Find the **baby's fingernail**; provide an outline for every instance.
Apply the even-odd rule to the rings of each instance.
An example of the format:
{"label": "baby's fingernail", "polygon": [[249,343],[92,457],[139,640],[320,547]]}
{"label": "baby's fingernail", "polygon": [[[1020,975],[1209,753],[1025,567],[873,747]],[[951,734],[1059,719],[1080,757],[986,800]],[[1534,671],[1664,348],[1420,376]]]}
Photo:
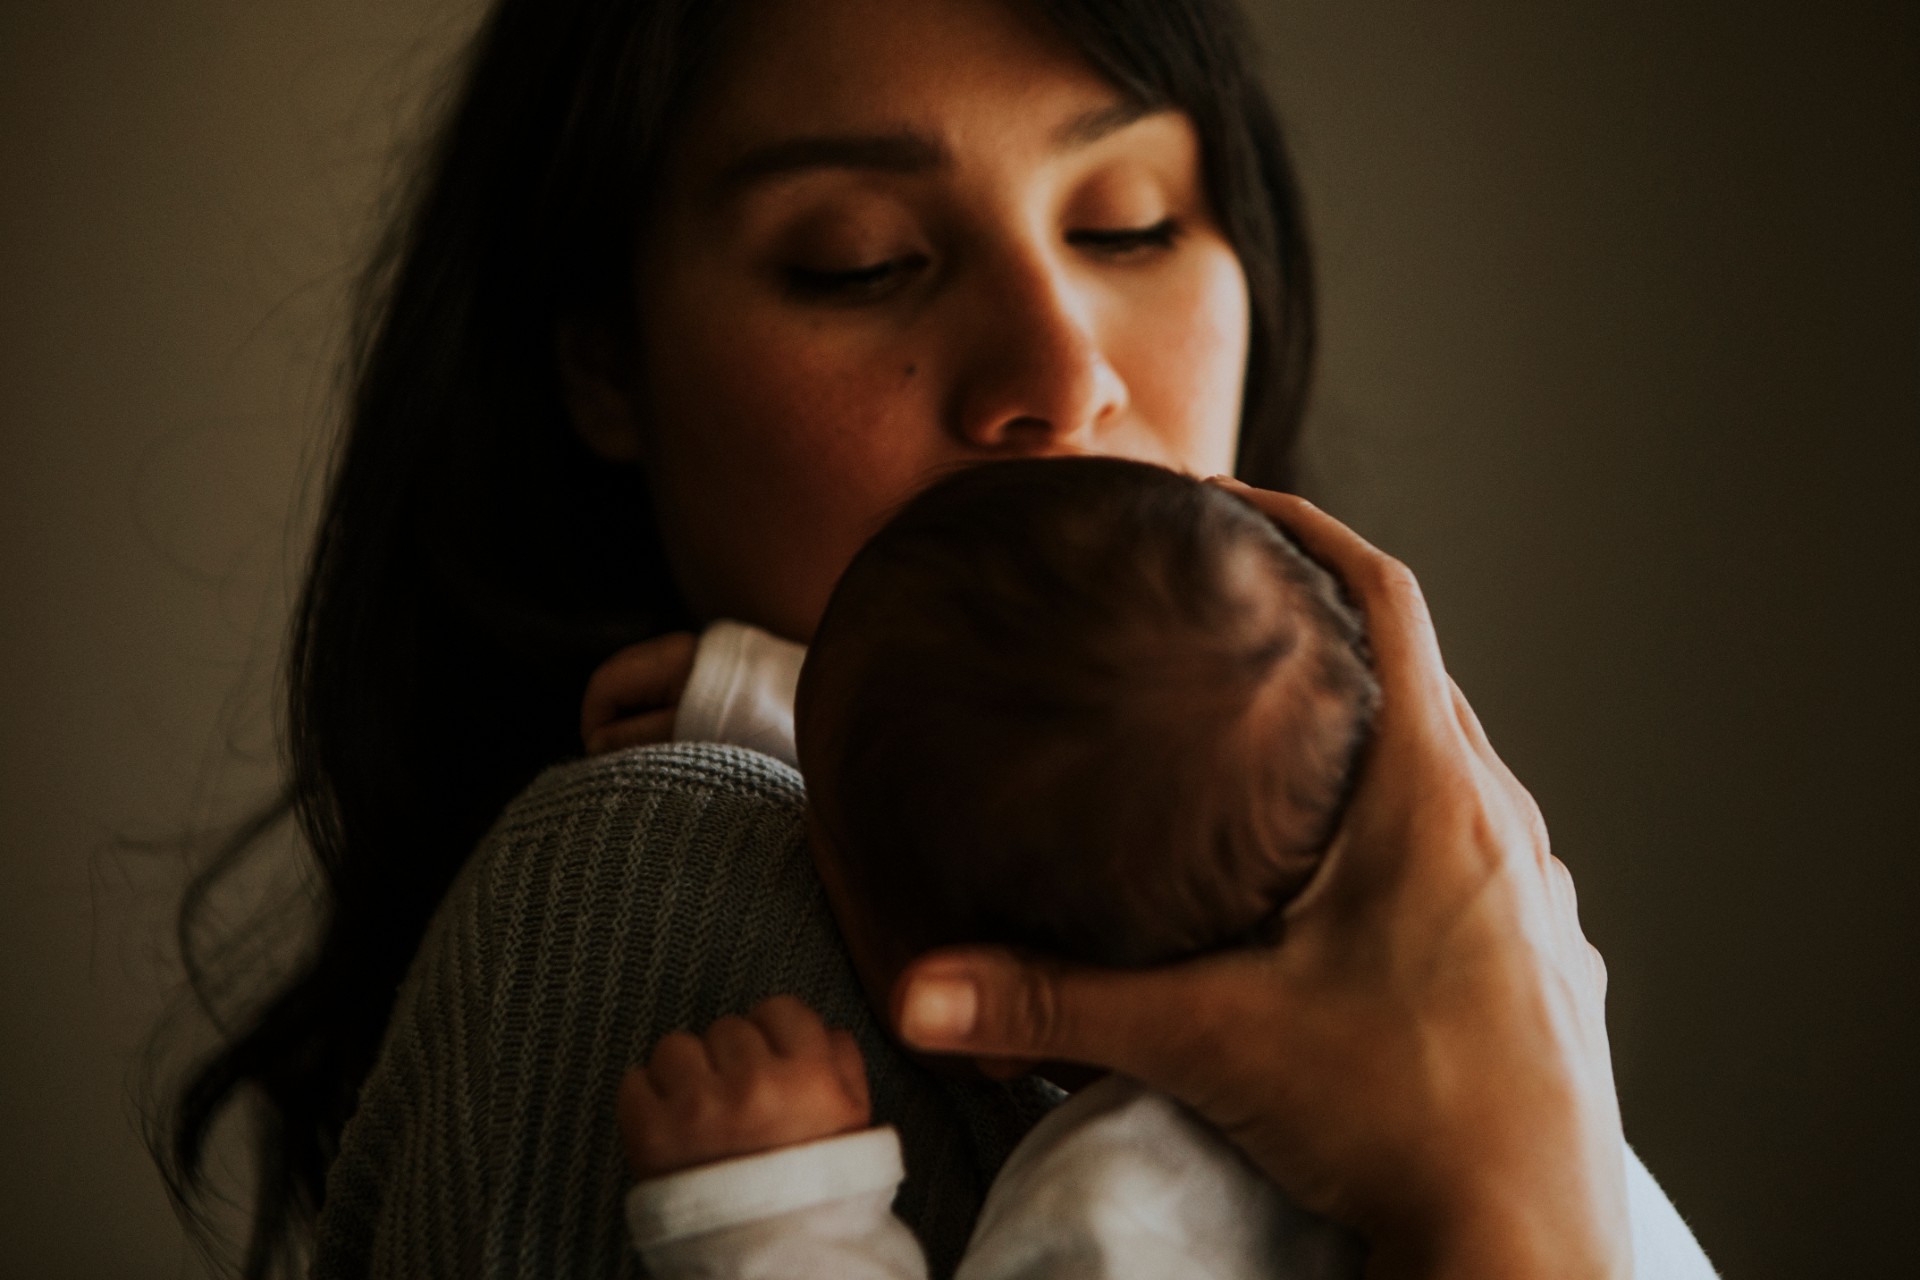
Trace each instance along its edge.
{"label": "baby's fingernail", "polygon": [[921,978],[911,982],[905,991],[900,1016],[900,1032],[904,1039],[923,1047],[940,1047],[963,1043],[974,1032],[978,1014],[978,992],[972,981],[956,978]]}
{"label": "baby's fingernail", "polygon": [[1225,474],[1219,474],[1207,478],[1206,483],[1227,487],[1242,488],[1250,487],[1233,476]]}

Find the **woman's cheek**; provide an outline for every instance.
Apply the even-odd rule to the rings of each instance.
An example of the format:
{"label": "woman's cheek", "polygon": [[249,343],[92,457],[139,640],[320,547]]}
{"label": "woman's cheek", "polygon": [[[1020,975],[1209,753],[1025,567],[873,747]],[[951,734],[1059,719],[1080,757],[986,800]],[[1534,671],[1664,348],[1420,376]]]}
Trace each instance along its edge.
{"label": "woman's cheek", "polygon": [[916,429],[915,378],[891,361],[853,358],[841,341],[808,325],[741,326],[726,340],[687,353],[679,376],[681,412],[661,461],[679,472],[681,557],[691,600],[702,612],[732,614],[799,638],[809,635],[844,565],[892,508],[907,497],[928,468],[925,431]]}
{"label": "woman's cheek", "polygon": [[915,452],[926,448],[926,432],[919,425],[916,378],[905,365],[832,335],[797,326],[755,344],[762,357],[740,367],[729,392],[739,448],[754,455],[741,461],[767,472],[768,482],[789,493],[800,506],[840,510],[848,506],[890,505],[904,494],[862,502],[865,489],[889,490],[905,482]]}
{"label": "woman's cheek", "polygon": [[1230,471],[1236,449],[1249,336],[1250,312],[1244,274],[1235,255],[1223,244],[1192,256],[1190,269],[1169,275],[1161,287],[1148,291],[1134,314],[1138,319],[1121,338],[1124,367],[1120,370],[1140,418],[1153,425],[1169,452],[1196,474]]}

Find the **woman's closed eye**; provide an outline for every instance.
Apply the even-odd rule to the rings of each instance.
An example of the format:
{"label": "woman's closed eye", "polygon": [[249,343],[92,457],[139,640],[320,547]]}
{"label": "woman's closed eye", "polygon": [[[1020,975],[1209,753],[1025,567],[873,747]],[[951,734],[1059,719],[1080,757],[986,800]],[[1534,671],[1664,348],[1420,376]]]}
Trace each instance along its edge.
{"label": "woman's closed eye", "polygon": [[1069,232],[1066,238],[1070,244],[1109,256],[1129,256],[1172,247],[1182,230],[1176,219],[1169,217],[1148,225],[1105,229],[1082,229]]}
{"label": "woman's closed eye", "polygon": [[[794,294],[812,300],[853,303],[877,300],[904,285],[930,264],[929,256],[916,253],[849,268],[817,268],[795,264],[786,268],[787,283]],[[1128,259],[1173,247],[1182,229],[1176,219],[1166,218],[1154,223],[1136,227],[1076,229],[1065,234],[1068,244],[1110,259]]]}
{"label": "woman's closed eye", "polygon": [[793,293],[803,298],[826,301],[857,302],[879,299],[904,283],[928,264],[929,260],[924,254],[910,254],[858,267],[825,269],[793,265],[786,269],[788,284]]}

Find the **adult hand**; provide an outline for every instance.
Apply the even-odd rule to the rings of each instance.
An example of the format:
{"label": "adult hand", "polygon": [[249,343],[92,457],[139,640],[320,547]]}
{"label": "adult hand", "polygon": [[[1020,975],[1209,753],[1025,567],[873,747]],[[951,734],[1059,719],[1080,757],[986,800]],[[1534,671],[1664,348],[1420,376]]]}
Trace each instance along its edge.
{"label": "adult hand", "polygon": [[581,714],[581,735],[586,753],[596,755],[633,746],[670,742],[677,708],[689,680],[698,642],[691,633],[677,632],[639,642],[618,651],[593,672],[584,695]]}
{"label": "adult hand", "polygon": [[1446,673],[1422,596],[1411,572],[1302,499],[1220,482],[1274,520],[1341,578],[1365,615],[1385,697],[1350,811],[1313,884],[1286,912],[1280,943],[1144,972],[1100,971],[986,948],[937,951],[908,967],[893,992],[898,1033],[916,1047],[989,1059],[1066,1060],[1123,1072],[1182,1100],[1222,1130],[1299,1203],[1356,1228],[1368,1243],[1370,1276],[1625,1276],[1628,1272],[1624,1153],[1604,1023],[1604,967],[1579,930],[1570,875],[1551,853],[1538,807],[1492,750],[1475,716]]}

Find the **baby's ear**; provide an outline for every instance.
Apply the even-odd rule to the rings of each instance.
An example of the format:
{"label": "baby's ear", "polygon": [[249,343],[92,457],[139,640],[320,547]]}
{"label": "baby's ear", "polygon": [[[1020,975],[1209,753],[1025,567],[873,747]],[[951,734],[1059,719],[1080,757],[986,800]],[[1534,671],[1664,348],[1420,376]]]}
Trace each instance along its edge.
{"label": "baby's ear", "polygon": [[565,403],[574,432],[592,453],[609,462],[634,463],[642,460],[638,418],[634,410],[630,374],[632,357],[606,325],[577,318],[563,321],[555,330],[554,351]]}

